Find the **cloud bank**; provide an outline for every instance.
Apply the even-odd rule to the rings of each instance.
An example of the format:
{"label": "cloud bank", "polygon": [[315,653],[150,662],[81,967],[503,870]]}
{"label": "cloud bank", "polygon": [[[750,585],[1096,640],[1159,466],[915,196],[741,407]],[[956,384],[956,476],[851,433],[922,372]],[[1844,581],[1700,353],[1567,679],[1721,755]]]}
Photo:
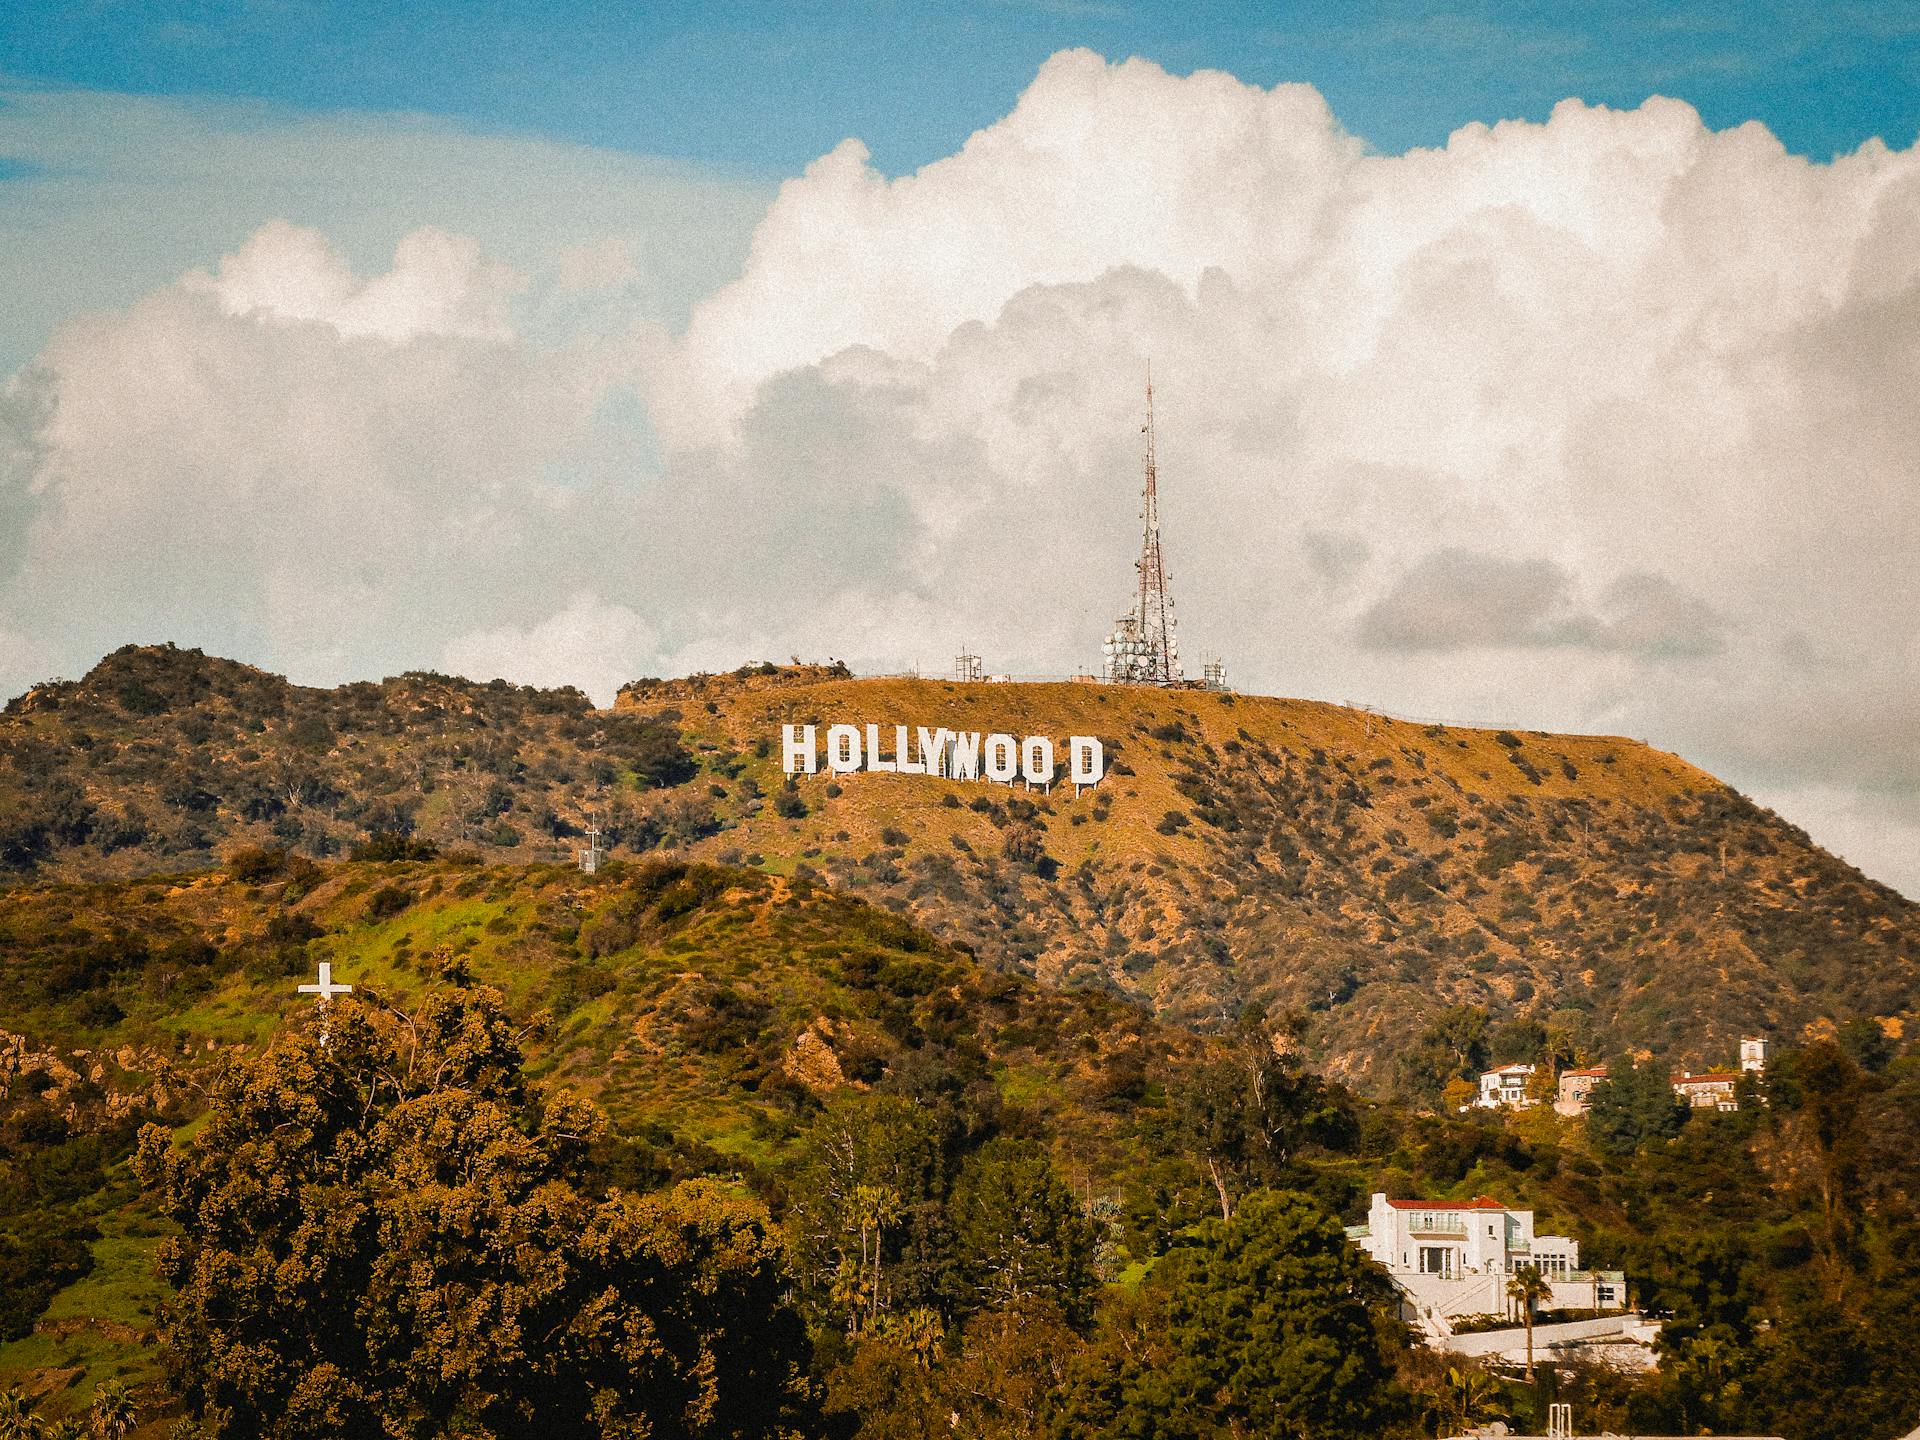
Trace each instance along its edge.
{"label": "cloud bank", "polygon": [[625,284],[641,241],[573,239],[553,266],[516,265],[441,227],[407,235],[384,269],[353,265],[325,235],[263,215],[251,238],[123,309],[69,320],[8,387],[0,420],[0,686],[17,690],[50,660],[70,670],[129,637],[205,643],[318,681],[430,663],[606,690],[624,676],[829,652],[865,668],[940,667],[965,643],[1012,673],[1084,669],[1130,589],[1142,379],[1150,355],[1156,383],[1166,540],[1190,663],[1218,653],[1243,687],[1371,702],[1415,715],[1624,732],[1685,753],[1825,836],[1873,874],[1920,894],[1920,591],[1910,579],[1920,500],[1920,157],[1872,143],[1825,166],[1792,157],[1759,125],[1715,133],[1671,99],[1620,112],[1564,102],[1546,123],[1464,127],[1443,149],[1380,156],[1343,131],[1318,93],[1069,52],[1050,60],[1009,115],[917,175],[887,179],[850,140],[785,184],[755,228],[741,270],[676,324],[597,311],[593,296]]}

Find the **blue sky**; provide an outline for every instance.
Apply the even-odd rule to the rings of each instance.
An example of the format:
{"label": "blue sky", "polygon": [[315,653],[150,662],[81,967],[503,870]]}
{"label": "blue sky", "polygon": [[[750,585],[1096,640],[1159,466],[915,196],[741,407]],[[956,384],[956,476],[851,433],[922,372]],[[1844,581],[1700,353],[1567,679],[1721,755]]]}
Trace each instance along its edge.
{"label": "blue sky", "polygon": [[1470,119],[1541,118],[1564,96],[1628,107],[1657,92],[1688,99],[1715,129],[1759,118],[1795,152],[1822,160],[1876,135],[1903,149],[1920,129],[1920,8],[1908,3],[1544,4],[1140,4],[1101,0],[1001,0],[997,3],[576,4],[502,3],[324,4],[311,0],[92,1],[0,6],[0,78],[163,96],[250,97],[313,110],[421,111],[477,126],[693,161],[763,178],[788,174],[850,134],[868,141],[880,169],[898,175],[936,158],[1003,113],[1049,53],[1082,44],[1113,58],[1139,53],[1177,72],[1214,66],[1261,85],[1300,79],[1318,86],[1348,128],[1388,152],[1437,143]]}

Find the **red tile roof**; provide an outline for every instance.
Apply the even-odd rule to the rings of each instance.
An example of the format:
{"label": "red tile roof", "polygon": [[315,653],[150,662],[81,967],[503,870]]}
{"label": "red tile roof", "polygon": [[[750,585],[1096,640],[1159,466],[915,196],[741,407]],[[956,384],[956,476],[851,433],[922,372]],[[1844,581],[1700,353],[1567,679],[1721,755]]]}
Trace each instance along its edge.
{"label": "red tile roof", "polygon": [[1505,1204],[1490,1197],[1482,1196],[1467,1202],[1454,1202],[1388,1199],[1386,1203],[1391,1208],[1403,1210],[1429,1210],[1436,1211],[1467,1210],[1482,1211],[1489,1210],[1502,1211],[1508,1208]]}

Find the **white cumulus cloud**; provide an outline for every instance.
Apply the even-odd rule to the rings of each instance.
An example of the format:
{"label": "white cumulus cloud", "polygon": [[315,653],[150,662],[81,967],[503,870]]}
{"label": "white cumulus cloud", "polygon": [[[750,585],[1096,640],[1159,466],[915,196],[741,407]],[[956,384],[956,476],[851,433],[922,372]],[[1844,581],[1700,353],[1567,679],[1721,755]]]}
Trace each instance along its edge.
{"label": "white cumulus cloud", "polygon": [[447,671],[478,680],[502,678],[521,684],[553,688],[570,686],[583,690],[602,705],[610,705],[620,684],[638,677],[640,666],[655,653],[658,635],[647,621],[625,605],[604,603],[587,591],[573,595],[562,609],[532,624],[476,630],[455,638],[447,645],[442,664]]}

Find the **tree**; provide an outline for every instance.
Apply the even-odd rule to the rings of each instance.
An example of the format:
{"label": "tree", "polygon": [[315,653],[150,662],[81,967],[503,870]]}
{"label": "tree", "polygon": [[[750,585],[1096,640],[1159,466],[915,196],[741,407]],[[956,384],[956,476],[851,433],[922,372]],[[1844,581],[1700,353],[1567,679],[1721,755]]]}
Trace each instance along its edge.
{"label": "tree", "polygon": [[1838,1047],[1862,1071],[1876,1073],[1886,1068],[1897,1052],[1897,1047],[1877,1019],[1861,1016],[1847,1021],[1839,1026],[1834,1038]]}
{"label": "tree", "polygon": [[91,1440],[124,1440],[137,1424],[136,1411],[124,1387],[116,1382],[108,1381],[100,1386],[95,1395],[87,1417],[88,1434]]}
{"label": "tree", "polygon": [[601,1121],[584,1100],[526,1082],[518,1036],[493,991],[458,985],[435,992],[412,1016],[355,1000],[334,1004],[326,1040],[307,1030],[231,1066],[216,1082],[204,1128],[182,1147],[157,1125],[143,1131],[136,1167],[182,1232],[161,1249],[162,1274],[177,1290],[166,1333],[184,1397],[216,1435],[273,1439],[317,1435],[408,1440],[479,1433],[505,1440],[647,1435],[662,1440],[726,1440],[811,1434],[816,1425],[804,1325],[784,1300],[783,1251],[759,1204],[712,1182],[690,1181],[660,1195],[601,1191],[587,1164]]}
{"label": "tree", "polygon": [[1032,1141],[1000,1138],[988,1142],[968,1160],[958,1179],[950,1205],[964,1275],[979,1300],[996,1308],[1039,1300],[1051,1301],[1076,1324],[1090,1318],[1095,1279],[1095,1231],[1072,1192],[1060,1181],[1044,1149]]}
{"label": "tree", "polygon": [[1837,1043],[1822,1040],[1809,1045],[1797,1054],[1794,1074],[1798,1084],[1800,1117],[1819,1155],[1822,1218],[1829,1248],[1837,1251],[1846,1240],[1855,1208],[1864,1141],[1859,1120],[1864,1090],[1859,1070]]}
{"label": "tree", "polygon": [[818,1116],[806,1135],[801,1162],[792,1182],[787,1227],[796,1273],[811,1303],[843,1312],[850,1335],[897,1302],[908,1305],[935,1303],[946,1299],[950,1278],[941,1271],[952,1250],[945,1233],[945,1160],[939,1118],[927,1108],[899,1096],[864,1094],[837,1100]]}
{"label": "tree", "polygon": [[1043,1302],[981,1312],[969,1321],[963,1333],[960,1353],[945,1368],[943,1388],[951,1414],[961,1417],[953,1432],[980,1440],[1027,1440],[1045,1433],[1045,1422],[1067,1383],[1071,1365],[1084,1341],[1057,1308]]}
{"label": "tree", "polygon": [[1502,1417],[1499,1384],[1491,1374],[1475,1366],[1448,1366],[1444,1374],[1445,1404],[1440,1417],[1451,1432],[1462,1432],[1485,1421]]}
{"label": "tree", "polygon": [[1301,1149],[1312,1144],[1341,1144],[1356,1126],[1345,1095],[1299,1064],[1292,1055],[1279,1053],[1260,1013],[1252,1010],[1242,1020],[1227,1056],[1195,1070],[1176,1094],[1181,1127],[1216,1188],[1223,1221],[1232,1218],[1234,1193],[1260,1184],[1273,1185],[1287,1180],[1286,1169]]}
{"label": "tree", "polygon": [[1663,1067],[1654,1059],[1638,1063],[1624,1057],[1609,1063],[1607,1078],[1599,1082],[1591,1093],[1587,1124],[1588,1133],[1598,1148],[1623,1158],[1653,1140],[1673,1138],[1689,1116],[1686,1103],[1676,1097]]}
{"label": "tree", "polygon": [[32,1413],[30,1403],[20,1389],[11,1387],[0,1393],[0,1440],[35,1440],[40,1431],[40,1422]]}
{"label": "tree", "polygon": [[1526,1331],[1526,1378],[1531,1382],[1534,1377],[1533,1335],[1535,1308],[1539,1301],[1551,1297],[1551,1287],[1535,1264],[1517,1266],[1505,1289],[1508,1299],[1520,1306]]}
{"label": "tree", "polygon": [[1207,1221],[1198,1244],[1171,1252],[1151,1276],[1150,1311],[1122,1344],[1090,1351],[1053,1431],[1062,1440],[1151,1435],[1156,1440],[1209,1440],[1217,1435],[1279,1440],[1373,1440],[1392,1422],[1402,1400],[1390,1376],[1379,1336],[1393,1305],[1389,1283],[1346,1239],[1340,1225],[1302,1194],[1264,1191],[1246,1196],[1229,1222]]}
{"label": "tree", "polygon": [[1486,1012],[1479,1007],[1458,1005],[1439,1010],[1414,1045],[1404,1048],[1396,1058],[1396,1087],[1406,1099],[1432,1104],[1450,1079],[1473,1079],[1486,1068],[1489,1056]]}

